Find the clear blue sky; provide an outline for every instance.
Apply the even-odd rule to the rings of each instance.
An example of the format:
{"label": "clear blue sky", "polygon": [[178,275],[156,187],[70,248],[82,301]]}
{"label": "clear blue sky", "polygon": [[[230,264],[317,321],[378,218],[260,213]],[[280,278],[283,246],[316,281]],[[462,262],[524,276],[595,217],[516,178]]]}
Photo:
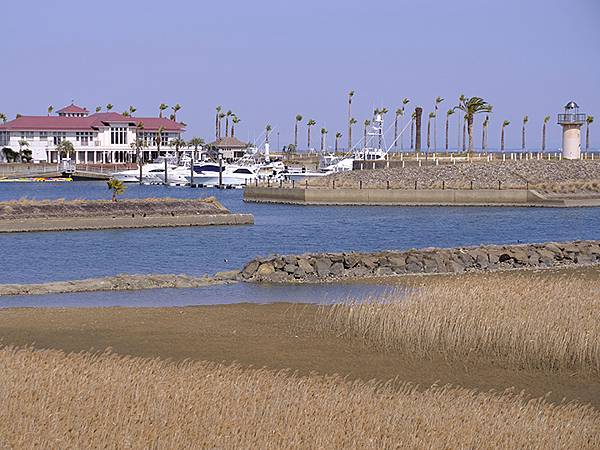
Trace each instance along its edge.
{"label": "clear blue sky", "polygon": [[[495,106],[490,129],[490,146],[498,146],[500,121],[512,120],[507,136],[508,147],[519,147],[521,117],[529,115],[530,146],[539,145],[541,122],[546,113],[552,115],[548,144],[558,146],[561,134],[554,117],[568,100],[575,99],[585,111],[598,117],[591,131],[595,148],[600,142],[600,1],[596,0],[385,0],[378,2],[351,0],[306,0],[295,2],[277,0],[183,1],[143,1],[19,0],[2,4],[2,56],[0,110],[12,118],[16,114],[44,114],[48,104],[61,107],[72,100],[90,109],[111,102],[119,112],[134,104],[140,115],[156,114],[160,102],[184,105],[177,117],[189,124],[186,138],[196,135],[209,139],[214,136],[214,107],[219,104],[234,111],[241,119],[237,134],[244,139],[258,135],[268,122],[279,132],[281,145],[292,141],[293,117],[299,113],[328,129],[330,146],[336,130],[346,134],[346,93],[355,89],[354,115],[361,123],[375,106],[385,106],[393,112],[405,95],[429,113],[436,95],[446,98],[441,111],[455,105],[459,94],[482,96]],[[456,123],[452,123],[450,143],[456,145]],[[438,147],[443,143],[443,125],[439,123]],[[301,142],[305,145],[306,133],[302,126]],[[477,146],[480,140],[479,126],[476,131]],[[362,134],[358,125],[354,136]]]}

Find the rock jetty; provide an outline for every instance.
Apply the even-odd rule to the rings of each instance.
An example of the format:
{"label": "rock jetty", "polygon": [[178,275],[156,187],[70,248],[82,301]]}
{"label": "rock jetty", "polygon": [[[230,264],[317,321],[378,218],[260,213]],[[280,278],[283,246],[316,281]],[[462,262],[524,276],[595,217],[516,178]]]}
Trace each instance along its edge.
{"label": "rock jetty", "polygon": [[576,242],[508,245],[490,245],[474,247],[413,249],[405,251],[387,251],[371,253],[330,253],[281,256],[277,255],[255,259],[248,263],[240,273],[238,279],[251,282],[287,283],[292,282],[323,282],[357,278],[368,278],[394,276],[412,274],[461,273],[472,271],[494,271],[498,270],[547,268],[574,265],[589,265],[600,264],[600,241],[574,241]]}

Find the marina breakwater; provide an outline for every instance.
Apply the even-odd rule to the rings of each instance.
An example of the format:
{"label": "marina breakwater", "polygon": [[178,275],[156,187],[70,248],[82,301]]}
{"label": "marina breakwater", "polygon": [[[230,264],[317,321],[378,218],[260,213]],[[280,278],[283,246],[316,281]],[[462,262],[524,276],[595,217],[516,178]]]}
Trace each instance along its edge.
{"label": "marina breakwater", "polygon": [[489,271],[523,269],[536,269],[582,265],[593,265],[600,264],[600,241],[574,241],[576,242],[505,245],[490,245],[447,249],[438,248],[413,249],[406,251],[390,251],[367,253],[326,253],[282,256],[276,255],[256,259],[248,263],[240,273],[238,279],[250,282],[288,283],[293,282],[323,282],[350,279],[375,278],[416,274],[458,274],[473,271]]}
{"label": "marina breakwater", "polygon": [[535,190],[527,189],[404,189],[371,188],[297,187],[272,187],[260,186],[246,186],[244,193],[244,202],[294,204],[301,205],[335,205],[343,206],[362,205],[385,206],[485,206],[568,207],[600,206],[600,198],[560,198],[544,195]]}
{"label": "marina breakwater", "polygon": [[75,230],[92,230],[126,228],[179,227],[217,225],[233,225],[252,224],[254,220],[252,214],[237,214],[231,212],[212,197],[204,199],[175,199],[171,198],[127,199],[117,202],[102,200],[52,200],[44,201],[24,200],[0,202],[0,232],[70,231]]}

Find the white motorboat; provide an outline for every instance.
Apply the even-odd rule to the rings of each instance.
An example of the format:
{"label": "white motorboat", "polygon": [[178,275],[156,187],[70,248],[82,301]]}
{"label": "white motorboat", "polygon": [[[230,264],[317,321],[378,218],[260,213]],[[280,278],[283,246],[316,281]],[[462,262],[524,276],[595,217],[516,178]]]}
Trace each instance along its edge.
{"label": "white motorboat", "polygon": [[[258,179],[258,176],[255,168],[249,166],[227,165],[222,168],[221,176],[219,176],[219,166],[211,165],[211,167],[205,167],[198,173],[194,169],[194,183],[201,184],[205,186],[218,186],[220,182],[224,186],[242,186],[253,182]],[[191,177],[190,173],[187,177]]]}
{"label": "white motorboat", "polygon": [[[164,182],[164,169],[165,165],[164,162],[155,162],[143,165],[142,168],[142,183],[149,183]],[[124,182],[139,182],[140,169],[139,168],[112,173],[112,178]],[[167,163],[167,168],[173,170],[176,166],[174,164]]]}

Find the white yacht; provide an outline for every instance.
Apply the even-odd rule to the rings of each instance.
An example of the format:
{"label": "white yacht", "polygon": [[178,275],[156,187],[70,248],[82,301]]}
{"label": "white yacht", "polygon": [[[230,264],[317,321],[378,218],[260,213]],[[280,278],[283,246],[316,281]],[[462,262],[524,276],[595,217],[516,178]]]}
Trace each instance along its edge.
{"label": "white yacht", "polygon": [[[142,183],[149,183],[164,182],[164,169],[165,165],[164,160],[161,162],[153,162],[142,166]],[[136,169],[132,169],[113,173],[111,178],[124,182],[139,182],[140,168]],[[173,169],[178,166],[171,163],[167,163],[169,169]]]}
{"label": "white yacht", "polygon": [[[205,164],[198,166],[194,166],[194,183],[206,186],[219,186],[220,177],[222,185],[227,186],[242,186],[253,182],[258,179],[257,170],[253,167],[249,166],[231,165],[223,165],[221,177],[219,175],[219,166],[213,163],[211,164]],[[188,170],[187,179],[189,183],[191,180],[191,175]]]}

